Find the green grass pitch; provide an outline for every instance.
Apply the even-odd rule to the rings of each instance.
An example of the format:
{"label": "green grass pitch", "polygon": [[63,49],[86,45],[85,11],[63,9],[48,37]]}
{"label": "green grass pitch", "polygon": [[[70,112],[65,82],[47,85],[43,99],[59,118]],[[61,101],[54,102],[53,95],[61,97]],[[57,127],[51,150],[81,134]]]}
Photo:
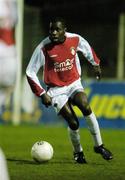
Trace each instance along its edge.
{"label": "green grass pitch", "polygon": [[[84,128],[80,128],[81,139],[81,143],[83,146],[86,157],[88,164],[78,165],[80,164],[75,164],[72,155],[72,147],[69,141],[68,135],[66,127],[62,127],[44,126],[43,125],[37,126],[20,126],[16,127],[7,125],[0,125],[0,145],[4,151],[5,155],[6,155],[9,172],[11,180],[53,180],[57,179],[62,180],[94,180],[98,179],[103,180],[125,180],[125,130],[101,129],[101,131],[104,143],[114,154],[114,159],[110,161],[105,160],[98,154],[94,153],[93,148],[93,141],[91,136],[88,130]],[[30,155],[31,148],[34,143],[40,140],[45,140],[51,143],[54,149],[54,155],[52,159],[48,163],[40,164],[36,164],[32,159]]]}

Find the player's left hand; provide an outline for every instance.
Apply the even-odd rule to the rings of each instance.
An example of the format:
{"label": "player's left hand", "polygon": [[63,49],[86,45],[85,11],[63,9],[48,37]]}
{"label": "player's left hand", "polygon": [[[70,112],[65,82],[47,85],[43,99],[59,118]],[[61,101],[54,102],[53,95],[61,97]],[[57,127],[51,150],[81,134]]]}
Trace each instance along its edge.
{"label": "player's left hand", "polygon": [[99,65],[98,66],[94,66],[95,75],[97,80],[100,80],[101,78],[101,69]]}
{"label": "player's left hand", "polygon": [[51,101],[52,101],[50,96],[46,93],[45,92],[42,96],[41,94],[41,99],[43,104],[47,107],[51,106]]}

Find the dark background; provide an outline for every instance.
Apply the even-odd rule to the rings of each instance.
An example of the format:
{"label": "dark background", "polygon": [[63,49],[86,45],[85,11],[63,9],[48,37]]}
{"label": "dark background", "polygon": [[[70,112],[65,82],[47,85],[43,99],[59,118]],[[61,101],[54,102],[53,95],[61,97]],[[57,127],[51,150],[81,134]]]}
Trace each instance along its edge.
{"label": "dark background", "polygon": [[[89,0],[79,0],[75,1],[71,0],[63,1],[65,0],[25,0],[24,24],[24,66],[26,66],[29,60],[34,49],[37,45],[48,33],[48,24],[51,17],[59,16],[65,18],[67,25],[67,30],[71,32],[77,33],[83,36],[89,43],[94,49],[97,54],[101,60],[102,74],[104,78],[115,78],[117,69],[117,60],[118,38],[118,31],[119,17],[121,13],[125,11],[125,0],[93,0],[95,1]],[[81,64],[84,71],[84,76],[89,77],[93,77],[93,72],[91,67],[86,61],[80,54]]]}

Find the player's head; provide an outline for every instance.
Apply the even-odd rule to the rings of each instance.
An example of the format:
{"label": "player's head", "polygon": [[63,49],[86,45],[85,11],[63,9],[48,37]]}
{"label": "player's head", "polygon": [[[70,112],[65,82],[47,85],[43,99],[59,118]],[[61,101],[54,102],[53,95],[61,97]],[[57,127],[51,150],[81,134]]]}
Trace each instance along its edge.
{"label": "player's head", "polygon": [[49,32],[49,36],[50,40],[54,43],[61,43],[65,41],[65,33],[66,29],[65,22],[62,18],[55,18],[50,21]]}

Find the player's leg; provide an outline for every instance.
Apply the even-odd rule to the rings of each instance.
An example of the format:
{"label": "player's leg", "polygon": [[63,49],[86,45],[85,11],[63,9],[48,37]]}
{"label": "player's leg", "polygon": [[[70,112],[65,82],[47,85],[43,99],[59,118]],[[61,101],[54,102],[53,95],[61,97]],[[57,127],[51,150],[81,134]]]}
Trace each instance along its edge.
{"label": "player's leg", "polygon": [[74,156],[75,161],[79,163],[86,163],[85,157],[84,156],[82,147],[80,143],[79,125],[78,119],[77,118],[70,104],[69,103],[68,101],[62,108],[59,113],[66,121],[67,122],[69,127],[68,128],[69,137],[73,146]]}
{"label": "player's leg", "polygon": [[78,93],[74,95],[73,99],[73,103],[81,110],[87,122],[88,126],[89,129],[94,139],[95,146],[100,146],[102,144],[102,140],[101,137],[98,123],[94,114],[91,109],[87,100],[87,97],[85,93],[83,92],[78,92]]}
{"label": "player's leg", "polygon": [[82,147],[80,143],[79,125],[79,123],[68,102],[68,98],[69,98],[66,93],[67,93],[67,87],[63,87],[59,88],[48,88],[47,94],[52,98],[52,105],[55,109],[57,113],[58,114],[62,116],[66,121],[68,125],[68,131],[69,137],[73,147],[74,155],[74,160],[79,163],[84,163],[86,162],[84,156]]}
{"label": "player's leg", "polygon": [[76,115],[75,117],[71,110],[71,106],[70,108],[68,101],[62,108],[59,113],[59,115],[60,115],[65,119],[68,124],[68,126],[71,128],[69,129],[76,130],[79,128],[79,123],[76,117]]}
{"label": "player's leg", "polygon": [[108,160],[112,159],[112,153],[103,146],[101,135],[98,122],[95,115],[92,111],[88,102],[86,94],[83,92],[79,92],[75,94],[72,99],[73,103],[81,110],[85,118],[88,125],[88,127],[91,133],[94,140],[94,149],[96,153],[100,153],[103,157],[104,159]]}

